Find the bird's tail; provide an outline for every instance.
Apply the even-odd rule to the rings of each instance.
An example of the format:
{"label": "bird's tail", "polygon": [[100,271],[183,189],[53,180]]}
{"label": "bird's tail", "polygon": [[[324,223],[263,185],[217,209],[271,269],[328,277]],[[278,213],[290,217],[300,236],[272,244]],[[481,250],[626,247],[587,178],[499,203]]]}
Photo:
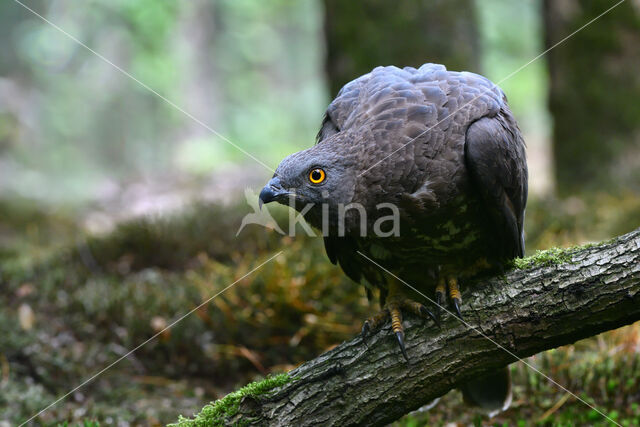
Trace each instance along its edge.
{"label": "bird's tail", "polygon": [[477,406],[488,412],[489,416],[491,417],[502,411],[506,410],[510,406],[512,398],[510,370],[508,366],[506,366],[465,383],[460,389],[467,404]]}

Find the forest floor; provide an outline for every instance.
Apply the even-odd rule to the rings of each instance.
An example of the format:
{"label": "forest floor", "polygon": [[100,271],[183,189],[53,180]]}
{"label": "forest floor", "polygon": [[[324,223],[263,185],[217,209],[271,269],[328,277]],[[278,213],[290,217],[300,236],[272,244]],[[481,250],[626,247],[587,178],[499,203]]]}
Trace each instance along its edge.
{"label": "forest floor", "polygon": [[[127,357],[35,418],[39,424],[80,423],[93,419],[103,425],[157,425],[176,421],[179,415],[190,416],[206,404],[243,385],[272,373],[284,372],[360,332],[361,321],[377,309],[369,305],[362,289],[349,281],[339,269],[327,261],[321,238],[287,237],[253,224],[235,236],[247,206],[201,203],[163,217],[129,220],[98,236],[87,233],[82,221],[72,213],[56,213],[25,201],[0,202],[0,332],[0,427],[21,423],[123,356]],[[625,425],[640,425],[640,325],[636,324],[531,357],[526,361]],[[459,391],[449,392],[430,410],[408,415],[395,424],[404,426],[461,424],[490,425],[606,425],[601,416],[519,363],[513,364],[514,401],[510,409],[490,420],[464,406]],[[587,198],[532,200],[527,212],[528,251],[602,240],[628,231],[640,225],[640,201],[633,197],[600,195]],[[128,351],[141,344],[282,249],[282,254],[128,356]],[[280,208],[274,215],[281,220],[288,214]]]}

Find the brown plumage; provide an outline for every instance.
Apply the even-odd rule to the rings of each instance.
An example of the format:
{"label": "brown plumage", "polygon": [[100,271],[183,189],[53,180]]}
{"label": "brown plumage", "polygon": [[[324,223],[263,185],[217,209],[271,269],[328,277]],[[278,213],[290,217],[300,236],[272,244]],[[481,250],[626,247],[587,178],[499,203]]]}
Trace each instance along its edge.
{"label": "brown plumage", "polygon": [[[371,289],[379,289],[385,314],[365,322],[364,334],[369,333],[390,315],[403,352],[406,358],[399,312],[403,310],[426,316],[429,311],[399,295],[407,292],[398,282],[362,255],[375,261],[423,292],[435,292],[439,303],[443,302],[445,287],[459,314],[461,300],[457,285],[481,273],[500,269],[504,262],[524,254],[523,222],[527,195],[527,171],[524,142],[502,91],[487,79],[474,73],[447,71],[443,65],[426,64],[419,68],[379,67],[344,86],[327,109],[315,146],[287,157],[279,166],[274,177],[261,193],[260,200],[286,202],[289,195],[295,194],[295,208],[301,210],[313,203],[304,216],[312,225],[323,229],[326,249],[331,261],[339,264],[348,276]],[[390,212],[378,208],[382,202],[397,206],[399,234],[390,236],[375,232],[375,223]],[[361,205],[366,213],[365,234],[361,228],[361,214],[355,208],[344,212],[344,230],[341,225],[340,208],[351,203]],[[327,176],[319,184],[309,179],[315,169]]]}

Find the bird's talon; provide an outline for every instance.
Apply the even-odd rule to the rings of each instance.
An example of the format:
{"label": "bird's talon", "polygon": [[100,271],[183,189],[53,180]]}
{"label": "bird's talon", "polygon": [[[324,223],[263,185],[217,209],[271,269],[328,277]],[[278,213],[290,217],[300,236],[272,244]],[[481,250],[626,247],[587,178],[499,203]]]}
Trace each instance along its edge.
{"label": "bird's talon", "polygon": [[368,346],[365,338],[373,332],[379,329],[387,320],[391,320],[391,328],[397,339],[401,351],[405,360],[409,361],[404,339],[405,338],[404,331],[402,324],[403,318],[403,312],[409,312],[423,319],[431,319],[440,327],[439,319],[426,307],[422,304],[408,299],[396,299],[387,303],[380,312],[367,320],[363,324],[361,335],[364,344]]}
{"label": "bird's talon", "polygon": [[463,319],[463,318],[461,314],[460,306],[461,304],[461,300],[458,298],[453,298],[452,301],[455,308],[457,317],[459,317],[462,321]]}
{"label": "bird's talon", "polygon": [[395,333],[397,338],[400,349],[406,361],[409,362],[409,359],[406,350],[404,342],[404,335],[403,331],[398,331]]}
{"label": "bird's talon", "polygon": [[446,290],[444,277],[440,277],[436,287],[435,298],[437,315],[440,320],[442,314],[445,295]]}
{"label": "bird's talon", "polygon": [[420,309],[419,309],[422,316],[425,317],[430,317],[438,327],[439,329],[441,325],[438,318],[429,310],[423,305],[421,305]]}
{"label": "bird's talon", "polygon": [[451,277],[447,280],[449,292],[449,296],[455,308],[456,314],[459,319],[463,320],[461,313],[460,307],[462,302],[459,284],[457,278]]}
{"label": "bird's talon", "polygon": [[361,332],[361,338],[366,347],[369,348],[368,346],[367,339],[366,339],[369,334],[371,330],[369,321],[367,319],[363,324]]}
{"label": "bird's talon", "polygon": [[369,320],[366,320],[363,324],[361,332],[362,337],[366,337],[370,331],[370,325]]}
{"label": "bird's talon", "polygon": [[444,301],[444,294],[440,292],[436,292],[435,301],[437,307],[437,311],[438,315],[440,315],[442,311],[442,305]]}

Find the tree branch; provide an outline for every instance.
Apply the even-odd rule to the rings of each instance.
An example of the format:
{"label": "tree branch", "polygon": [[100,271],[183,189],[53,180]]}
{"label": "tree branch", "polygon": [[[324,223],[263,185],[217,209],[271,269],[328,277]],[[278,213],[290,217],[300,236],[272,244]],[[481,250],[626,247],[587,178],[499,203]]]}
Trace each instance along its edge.
{"label": "tree branch", "polygon": [[[226,419],[231,423],[242,421],[250,424],[289,425],[384,425],[438,397],[475,376],[515,361],[514,357],[451,316],[445,316],[441,330],[435,328],[431,323],[409,318],[405,321],[407,350],[411,361],[406,363],[388,326],[368,339],[369,348],[357,337],[306,363],[289,373],[291,382],[267,394],[243,397],[235,416]],[[553,250],[529,259],[527,268],[513,270],[500,277],[479,284],[465,293],[463,311],[467,322],[513,353],[522,358],[637,321],[640,317],[640,229],[613,240],[596,246],[562,250]]]}

